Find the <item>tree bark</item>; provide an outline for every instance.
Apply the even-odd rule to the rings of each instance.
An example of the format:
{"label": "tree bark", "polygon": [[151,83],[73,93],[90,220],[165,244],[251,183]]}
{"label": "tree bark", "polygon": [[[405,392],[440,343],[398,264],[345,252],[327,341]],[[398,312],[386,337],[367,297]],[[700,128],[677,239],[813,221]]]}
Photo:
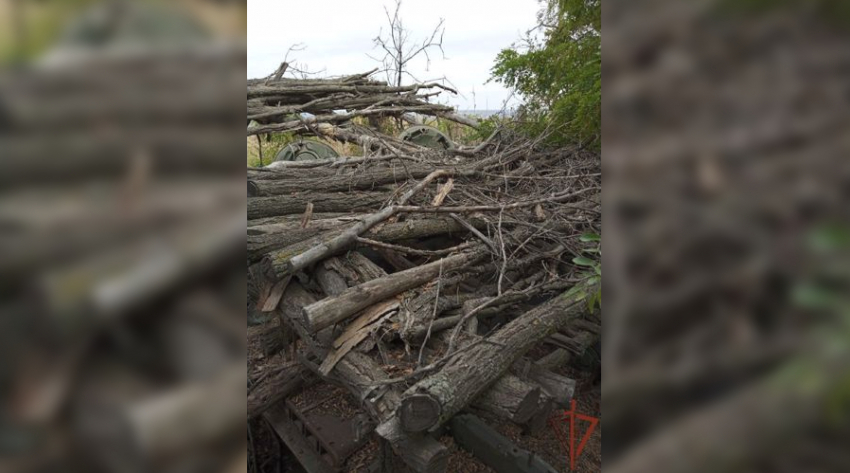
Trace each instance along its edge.
{"label": "tree bark", "polygon": [[572,357],[572,354],[568,351],[558,347],[557,349],[536,361],[536,364],[541,367],[550,370],[556,370],[562,366],[566,365]]}
{"label": "tree bark", "polygon": [[[435,168],[431,165],[427,166],[413,164],[376,167],[368,168],[364,170],[357,169],[328,172],[324,168],[314,169],[290,169],[284,174],[272,173],[263,180],[248,180],[248,197],[284,195],[288,195],[308,189],[312,192],[322,193],[337,192],[348,192],[356,190],[372,190],[385,185],[392,184],[397,185],[412,180],[422,179],[429,175]],[[459,166],[446,166],[445,169],[450,170],[454,176],[470,175],[472,171],[464,172]]]}
{"label": "tree bark", "polygon": [[523,424],[530,420],[538,411],[538,406],[541,396],[541,388],[510,374],[505,374],[495,382],[482,394],[474,400],[473,406],[496,415],[501,418],[509,420],[517,424]]}
{"label": "tree bark", "polygon": [[[371,387],[376,384],[388,379],[387,375],[371,357],[351,350],[336,364],[330,373],[330,377],[350,391],[355,397],[361,401],[371,417],[379,423],[389,420],[398,406],[401,394],[397,389],[387,386],[377,389]],[[408,434],[399,429],[388,429],[384,437],[398,456],[416,472],[445,472],[448,460],[448,452],[443,445],[427,435]],[[351,274],[357,273],[358,277],[367,278],[375,275],[376,268],[363,256],[352,252],[353,258],[330,263],[327,271],[338,275],[340,279],[352,281]],[[333,292],[338,290],[338,279],[328,286],[328,277],[318,280],[324,290]],[[290,319],[296,324],[300,324],[300,313],[290,312]],[[327,353],[323,351],[314,353],[324,360]],[[358,256],[363,259],[357,262]]]}
{"label": "tree bark", "polygon": [[258,416],[271,406],[297,392],[303,387],[318,381],[311,371],[298,362],[291,362],[277,369],[275,373],[261,380],[251,388],[247,396],[247,413],[249,419]]}
{"label": "tree bark", "polygon": [[[569,405],[575,388],[575,382],[568,378],[551,373],[544,369],[537,367],[528,359],[520,358],[511,365],[510,369],[495,381],[484,393],[473,400],[472,407],[529,428],[532,419],[542,417],[553,408],[548,404],[559,404]],[[451,332],[442,332],[433,340],[440,351],[447,349]],[[480,341],[482,337],[461,332],[460,339],[463,346]]]}
{"label": "tree bark", "polygon": [[[581,303],[563,296],[559,296],[515,319],[488,339],[489,343],[482,343],[459,353],[440,371],[420,381],[405,392],[399,412],[399,419],[404,429],[412,432],[433,431],[466,406],[504,373],[515,360],[548,335],[567,326],[584,312],[585,308]],[[407,409],[411,399],[421,399],[424,395],[432,400],[426,407],[429,411]],[[417,412],[416,419],[406,417],[406,412]],[[424,405],[417,400],[417,406]]]}
{"label": "tree bark", "polygon": [[483,256],[483,251],[477,250],[467,253],[448,257],[441,260],[390,275],[353,287],[336,297],[328,298],[304,308],[303,314],[305,326],[313,333],[321,329],[342,321],[355,313],[387,298],[421,285],[435,278],[442,272],[452,271],[477,261]]}
{"label": "tree bark", "polygon": [[261,218],[303,213],[308,203],[312,203],[314,207],[314,212],[348,212],[379,207],[387,198],[387,194],[382,192],[332,193],[317,193],[303,192],[296,195],[250,198],[247,204],[249,220]]}
{"label": "tree bark", "polygon": [[575,392],[575,380],[569,378],[555,373],[536,364],[527,359],[519,359],[511,365],[510,372],[524,380],[528,380],[541,387],[543,393],[553,401],[558,407],[568,408]]}
{"label": "tree bark", "polygon": [[[248,261],[258,261],[268,254],[308,240],[312,238],[316,244],[328,239],[327,234],[336,234],[352,224],[352,218],[315,220],[306,228],[301,228],[300,221],[282,224],[274,224],[249,228],[248,243]],[[451,218],[437,217],[436,218],[412,219],[401,222],[385,223],[362,233],[364,238],[390,243],[406,240],[417,240],[442,235],[466,233],[466,229]],[[471,223],[478,228],[483,228],[485,224],[481,220],[473,219]],[[261,234],[251,234],[259,231],[270,232]]]}

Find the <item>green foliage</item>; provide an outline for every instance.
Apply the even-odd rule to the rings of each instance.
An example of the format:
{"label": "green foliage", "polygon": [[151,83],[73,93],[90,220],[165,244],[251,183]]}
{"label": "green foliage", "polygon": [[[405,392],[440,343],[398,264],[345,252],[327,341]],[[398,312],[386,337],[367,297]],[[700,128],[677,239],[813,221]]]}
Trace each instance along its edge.
{"label": "green foliage", "polygon": [[[261,167],[270,164],[274,159],[276,155],[282,148],[298,139],[293,133],[275,133],[264,135],[258,140],[257,136],[248,137],[247,158],[247,165],[250,167]],[[262,151],[262,161],[260,158],[260,148]]]}
{"label": "green foliage", "polygon": [[532,31],[522,47],[515,46],[500,53],[492,70],[493,79],[517,91],[526,100],[519,111],[526,130],[535,135],[551,131],[550,140],[555,144],[579,143],[598,149],[601,145],[601,0],[547,0],[547,5],[539,16],[542,35],[537,39]]}

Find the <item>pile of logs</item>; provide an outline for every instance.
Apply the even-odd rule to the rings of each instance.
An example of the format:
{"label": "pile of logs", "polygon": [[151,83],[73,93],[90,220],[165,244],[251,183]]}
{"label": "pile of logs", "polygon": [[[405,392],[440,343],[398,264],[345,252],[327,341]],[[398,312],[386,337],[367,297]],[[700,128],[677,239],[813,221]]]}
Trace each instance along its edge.
{"label": "pile of logs", "polygon": [[[260,343],[286,360],[271,373],[254,374],[249,365],[248,417],[267,414],[306,386],[326,382],[345,388],[381,441],[383,471],[446,472],[447,447],[435,439],[458,413],[468,411],[511,421],[532,431],[542,429],[555,407],[569,405],[576,383],[554,371],[598,339],[601,323],[597,312],[588,310],[587,298],[597,289],[588,285],[588,268],[572,261],[595,247],[580,236],[599,232],[601,183],[599,155],[575,148],[551,149],[504,129],[476,146],[437,151],[399,142],[372,129],[362,157],[344,157],[329,161],[277,162],[274,167],[248,169],[248,224],[249,310],[266,325],[249,333],[249,344]],[[329,82],[267,80],[248,82],[249,118],[275,119],[274,123],[248,129],[250,133],[301,129],[346,141],[344,120],[387,107],[397,114],[420,110],[421,105],[406,105],[425,85],[396,90],[359,75]],[[329,117],[321,114],[324,100],[355,111]],[[315,118],[290,120],[282,115],[309,110]],[[434,105],[428,113],[448,116]],[[315,95],[326,88],[338,95]],[[363,95],[373,88],[379,95]],[[270,106],[267,97],[281,102]]]}
{"label": "pile of logs", "polygon": [[[606,236],[606,294],[604,402],[606,410],[605,470],[619,473],[779,471],[798,464],[802,470],[846,471],[850,438],[848,412],[826,417],[811,414],[830,399],[849,397],[845,382],[850,364],[850,344],[845,333],[848,275],[833,272],[833,264],[847,266],[847,237],[847,230],[850,177],[848,129],[850,125],[846,96],[850,58],[845,47],[849,32],[834,19],[843,17],[827,2],[735,2],[714,0],[692,1],[610,1],[603,15],[606,31],[604,116],[605,122]],[[795,389],[817,378],[811,389]]]}
{"label": "pile of logs", "polygon": [[232,146],[241,144],[241,133],[231,125],[241,122],[241,104],[234,110],[226,97],[238,96],[245,50],[204,51],[175,48],[172,52],[106,58],[98,56],[63,67],[9,71],[0,75],[0,149],[0,302],[3,326],[0,359],[0,381],[6,388],[0,402],[1,471],[222,472],[222,465],[244,457],[244,272],[242,265],[245,214],[240,165]]}
{"label": "pile of logs", "polygon": [[[280,76],[287,66],[284,62],[278,72],[267,78],[249,80],[247,88],[247,123],[255,122],[247,131],[248,136],[277,132],[310,132],[360,144],[365,147],[377,147],[371,142],[377,139],[372,130],[362,128],[355,130],[340,130],[334,125],[349,124],[355,117],[365,117],[373,120],[382,117],[401,117],[415,114],[439,117],[470,126],[477,126],[476,120],[457,115],[452,107],[427,102],[444,91],[456,94],[454,89],[437,82],[396,87],[368,78],[376,71],[329,79],[293,79]],[[383,146],[393,143],[410,152],[409,147],[387,136],[381,136],[390,139]]]}

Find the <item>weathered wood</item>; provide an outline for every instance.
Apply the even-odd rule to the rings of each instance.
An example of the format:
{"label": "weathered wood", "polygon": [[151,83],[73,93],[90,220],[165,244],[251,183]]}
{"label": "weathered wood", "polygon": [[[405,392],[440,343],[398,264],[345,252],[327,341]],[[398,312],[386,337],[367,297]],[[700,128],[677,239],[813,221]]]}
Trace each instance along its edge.
{"label": "weathered wood", "polygon": [[[300,222],[294,221],[287,223],[262,225],[248,228],[248,261],[259,261],[268,253],[286,248],[317,237],[338,232],[352,224],[352,217],[336,219],[314,220],[305,228],[301,228]],[[363,237],[382,242],[396,242],[404,240],[417,240],[440,235],[461,234],[466,233],[466,229],[451,218],[435,217],[437,218],[412,219],[402,222],[386,223],[375,228],[363,232]],[[478,219],[473,219],[472,224],[478,228],[484,228],[484,222]]]}
{"label": "weathered wood", "polygon": [[203,275],[207,270],[237,257],[244,247],[244,216],[237,213],[222,216],[223,222],[205,222],[175,231],[167,235],[158,235],[67,266],[43,272],[35,284],[38,305],[49,315],[55,317],[77,317],[76,326],[81,329],[102,323],[108,318],[121,316],[169,292],[181,284]]}
{"label": "weathered wood", "polygon": [[257,381],[255,385],[251,386],[247,395],[247,413],[249,419],[260,415],[271,406],[297,392],[302,388],[318,381],[317,377],[313,375],[311,371],[298,362],[290,362],[274,368],[275,372]]}
{"label": "weathered wood", "polygon": [[[371,190],[389,184],[399,185],[411,180],[423,179],[433,171],[435,167],[416,164],[395,164],[391,165],[370,167],[364,170],[356,169],[329,172],[324,168],[314,169],[288,169],[285,174],[271,173],[262,180],[248,180],[248,197],[286,195],[301,192],[307,189],[316,193],[362,191]],[[451,170],[454,176],[473,175],[475,171],[466,170],[459,166],[447,165],[444,169]]]}
{"label": "weathered wood", "polygon": [[536,435],[548,429],[551,429],[549,422],[555,410],[556,405],[548,395],[543,394],[538,401],[537,413],[523,425],[524,432],[531,435]]}
{"label": "weathered wood", "polygon": [[[519,359],[510,367],[510,372],[506,372],[488,387],[481,395],[474,399],[471,405],[474,408],[520,425],[528,425],[534,418],[538,418],[544,414],[540,411],[551,411],[551,396],[537,381],[538,377],[560,395],[562,388],[558,387],[556,381],[546,376],[545,370],[538,368],[538,372],[534,372],[527,366],[532,363],[525,359]],[[438,350],[443,351],[447,349],[451,333],[443,332],[434,337],[434,343]],[[483,337],[462,332],[460,336],[462,346],[477,342],[481,342]],[[575,383],[567,378],[558,377],[567,384],[567,388],[571,399]],[[425,402],[428,406],[433,400],[428,396],[418,402]]]}
{"label": "weathered wood", "polygon": [[248,261],[259,261],[265,254],[315,237],[321,235],[326,232],[333,231],[341,228],[345,225],[345,221],[334,219],[329,220],[319,220],[311,222],[307,228],[301,228],[300,223],[296,222],[279,229],[272,233],[248,235],[247,240]]}
{"label": "weathered wood", "polygon": [[587,332],[581,332],[576,334],[573,337],[558,333],[553,334],[545,340],[545,342],[566,350],[575,355],[582,355],[587,348],[591,345],[595,339],[594,334]]}
{"label": "weathered wood", "polygon": [[569,351],[558,347],[557,349],[541,358],[534,363],[541,367],[550,370],[555,370],[567,364],[573,356]]}
{"label": "weathered wood", "polygon": [[[400,393],[397,389],[387,386],[376,389],[371,387],[389,378],[373,358],[355,351],[350,351],[340,359],[329,373],[328,377],[344,387],[355,396],[373,419],[379,423],[389,420],[399,405]],[[445,472],[448,460],[448,452],[445,446],[426,435],[410,435],[400,429],[387,429],[384,437],[398,456],[417,473],[440,473]],[[301,316],[303,307],[314,302],[315,298],[306,293],[298,283],[292,283],[281,305],[282,318],[296,330],[310,351],[320,359],[324,359],[328,352],[303,326]],[[368,278],[376,271],[362,256],[352,252],[351,257],[340,260],[341,264],[333,267],[332,272],[340,270],[344,272],[356,273],[357,277]],[[318,334],[318,338],[332,330],[328,328]]]}
{"label": "weathered wood", "polygon": [[552,333],[567,326],[587,309],[580,303],[562,294],[513,320],[488,339],[489,343],[483,343],[460,352],[441,370],[417,383],[406,391],[402,400],[403,406],[410,396],[430,396],[441,409],[432,409],[430,423],[422,422],[419,418],[414,426],[408,425],[404,416],[405,408],[399,410],[401,424],[412,432],[427,430],[433,431],[466,406],[504,373],[516,359],[541,340]]}
{"label": "weathered wood", "polygon": [[[494,414],[501,418],[509,420],[517,424],[523,424],[530,420],[538,411],[541,389],[511,374],[505,374],[496,381],[478,397],[474,400],[473,405],[478,408]],[[424,430],[431,426],[425,426]]]}
{"label": "weathered wood", "polygon": [[[272,266],[279,278],[304,269],[324,259],[339,253],[354,245],[358,237],[366,231],[396,214],[398,206],[390,206],[382,209],[365,217],[358,223],[334,236],[328,240],[294,256],[290,256],[282,261],[279,256],[272,256]],[[399,205],[405,205],[416,193],[420,191],[433,181],[437,179],[448,175],[449,173],[443,170],[436,170],[407,191],[399,200]]]}
{"label": "weathered wood", "polygon": [[[463,313],[435,319],[431,324],[429,316],[433,309],[435,294],[430,290],[411,299],[406,305],[407,309],[406,314],[410,321],[401,334],[402,338],[409,343],[417,343],[422,340],[430,327],[432,333],[437,333],[450,328],[454,328],[465,317],[465,313],[495,296],[498,288],[494,285],[481,287],[474,293],[453,294],[440,298],[435,314],[439,315],[448,310],[464,307]],[[504,312],[505,308],[517,303],[527,301],[546,293],[561,292],[570,286],[570,282],[563,280],[541,284],[530,290],[506,292],[500,298],[498,304],[479,311],[475,316],[475,320],[482,319],[498,315]],[[452,285],[462,280],[458,278],[451,281]]]}
{"label": "weathered wood", "polygon": [[244,429],[246,411],[245,400],[246,370],[243,363],[227,369],[214,378],[202,383],[193,383],[137,400],[113,406],[96,403],[92,411],[86,413],[102,428],[78,432],[81,438],[85,438],[104,460],[116,467],[126,466],[128,461],[148,465],[157,465],[176,454],[209,446],[218,439]]}
{"label": "weathered wood", "polygon": [[324,360],[319,368],[320,373],[324,375],[328,375],[342,357],[352,350],[355,346],[361,342],[371,333],[372,329],[371,325],[379,323],[398,309],[398,302],[390,300],[382,302],[368,308],[346,328],[346,330],[335,340],[333,345],[334,349]]}
{"label": "weathered wood", "polygon": [[308,203],[312,203],[314,207],[314,212],[348,212],[379,207],[386,199],[386,194],[381,192],[331,193],[307,193],[303,192],[295,195],[261,197],[248,199],[247,207],[249,220],[261,218],[304,213]]}
{"label": "weathered wood", "polygon": [[437,277],[441,271],[446,272],[451,271],[480,260],[484,253],[478,250],[467,253],[453,256],[408,270],[396,273],[353,287],[336,297],[328,298],[304,308],[303,315],[305,325],[312,333],[339,322],[359,311],[382,300],[423,284]]}
{"label": "weathered wood", "polygon": [[512,364],[510,368],[511,373],[521,378],[529,381],[541,387],[542,391],[559,407],[568,408],[575,392],[575,380],[569,378],[555,373],[527,359],[519,359]]}

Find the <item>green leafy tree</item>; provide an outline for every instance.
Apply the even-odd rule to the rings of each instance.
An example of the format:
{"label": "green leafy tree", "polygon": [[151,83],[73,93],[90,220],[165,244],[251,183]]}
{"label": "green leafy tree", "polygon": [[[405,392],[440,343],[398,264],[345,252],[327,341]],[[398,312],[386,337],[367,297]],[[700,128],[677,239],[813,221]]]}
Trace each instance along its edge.
{"label": "green leafy tree", "polygon": [[498,55],[492,71],[493,79],[516,91],[525,100],[519,111],[525,130],[536,135],[549,132],[549,140],[556,144],[577,143],[598,149],[601,143],[601,0],[544,0],[544,5],[538,16],[538,26],[529,32],[521,43],[504,50]]}

